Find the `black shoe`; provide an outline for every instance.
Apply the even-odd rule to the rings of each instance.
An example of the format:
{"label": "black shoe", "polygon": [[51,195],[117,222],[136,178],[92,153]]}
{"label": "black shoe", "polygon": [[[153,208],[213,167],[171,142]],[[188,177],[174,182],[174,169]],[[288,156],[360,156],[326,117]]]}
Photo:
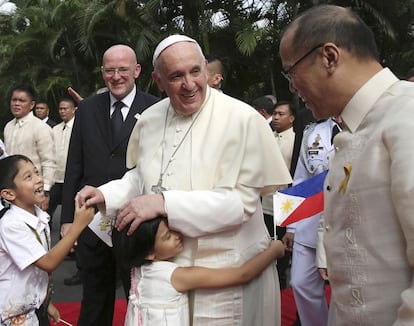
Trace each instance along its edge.
{"label": "black shoe", "polygon": [[80,285],[81,283],[80,273],[78,270],[74,275],[68,278],[65,278],[63,281],[64,285],[69,286]]}

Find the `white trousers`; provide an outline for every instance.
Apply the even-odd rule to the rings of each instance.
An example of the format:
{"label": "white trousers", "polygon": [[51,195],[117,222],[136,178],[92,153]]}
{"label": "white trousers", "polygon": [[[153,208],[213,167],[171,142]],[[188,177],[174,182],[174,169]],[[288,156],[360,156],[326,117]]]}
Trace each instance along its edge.
{"label": "white trousers", "polygon": [[325,284],[318,271],[315,264],[316,250],[315,248],[307,247],[295,242],[293,248],[291,271],[291,279],[290,283],[293,290],[294,297],[301,323],[302,326],[326,326],[328,323],[328,305],[325,297],[324,286]]}

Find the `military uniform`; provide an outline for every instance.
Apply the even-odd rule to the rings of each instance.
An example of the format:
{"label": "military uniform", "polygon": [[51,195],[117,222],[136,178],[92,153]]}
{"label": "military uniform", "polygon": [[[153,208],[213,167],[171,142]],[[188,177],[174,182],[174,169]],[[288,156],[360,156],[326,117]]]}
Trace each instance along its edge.
{"label": "military uniform", "polygon": [[[315,262],[317,237],[320,217],[320,213],[311,217],[288,226],[287,232],[295,233],[293,249],[291,275],[291,283],[302,326],[311,325],[318,325],[322,326],[327,325],[328,317],[328,308],[325,297],[324,290],[324,282],[320,276]],[[295,171],[293,184],[298,184],[328,169],[329,160],[333,153],[333,149],[332,140],[333,130],[339,130],[339,126],[331,119],[309,125],[304,131],[298,163]]]}

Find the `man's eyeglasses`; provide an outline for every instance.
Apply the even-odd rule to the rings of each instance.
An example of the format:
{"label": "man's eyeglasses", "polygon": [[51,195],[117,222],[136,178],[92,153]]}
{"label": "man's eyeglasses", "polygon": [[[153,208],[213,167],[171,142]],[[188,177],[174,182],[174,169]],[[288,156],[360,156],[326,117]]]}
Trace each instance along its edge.
{"label": "man's eyeglasses", "polygon": [[101,71],[106,75],[111,77],[118,73],[119,75],[124,77],[128,75],[130,71],[130,69],[129,67],[111,68],[107,68],[101,67]]}
{"label": "man's eyeglasses", "polygon": [[294,68],[295,67],[302,61],[312,53],[312,52],[321,47],[325,44],[323,43],[322,43],[312,48],[307,52],[300,58],[287,70],[286,71],[282,70],[281,73],[289,82],[290,84],[291,82],[291,73]]}

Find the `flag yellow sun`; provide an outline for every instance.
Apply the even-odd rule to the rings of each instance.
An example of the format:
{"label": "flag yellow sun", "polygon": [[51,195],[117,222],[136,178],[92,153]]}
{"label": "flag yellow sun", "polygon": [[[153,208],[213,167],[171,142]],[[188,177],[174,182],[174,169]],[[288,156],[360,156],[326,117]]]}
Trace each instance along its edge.
{"label": "flag yellow sun", "polygon": [[286,200],[282,203],[281,210],[284,212],[282,213],[287,213],[292,210],[293,204],[294,203],[290,200]]}

